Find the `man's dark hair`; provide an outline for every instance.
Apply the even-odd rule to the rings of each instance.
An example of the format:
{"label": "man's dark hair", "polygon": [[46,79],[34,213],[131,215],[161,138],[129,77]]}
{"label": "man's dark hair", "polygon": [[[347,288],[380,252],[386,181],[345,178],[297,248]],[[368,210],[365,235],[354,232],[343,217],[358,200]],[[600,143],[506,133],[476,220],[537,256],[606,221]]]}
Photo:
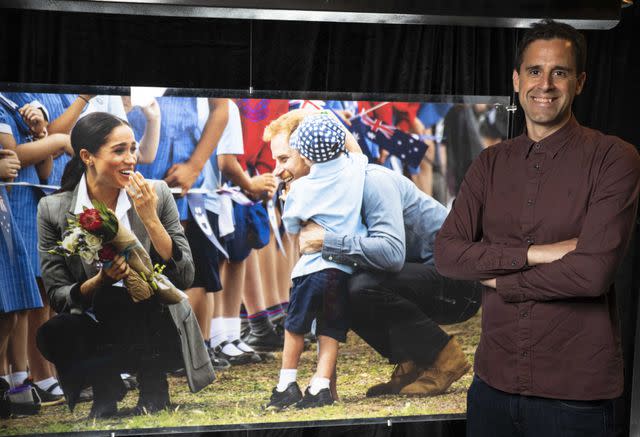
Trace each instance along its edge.
{"label": "man's dark hair", "polygon": [[531,43],[537,40],[563,39],[571,42],[576,66],[576,74],[580,74],[585,71],[587,47],[586,40],[583,34],[570,25],[549,19],[546,19],[532,24],[531,28],[526,31],[518,45],[515,62],[515,69],[519,72],[523,59],[524,52]]}

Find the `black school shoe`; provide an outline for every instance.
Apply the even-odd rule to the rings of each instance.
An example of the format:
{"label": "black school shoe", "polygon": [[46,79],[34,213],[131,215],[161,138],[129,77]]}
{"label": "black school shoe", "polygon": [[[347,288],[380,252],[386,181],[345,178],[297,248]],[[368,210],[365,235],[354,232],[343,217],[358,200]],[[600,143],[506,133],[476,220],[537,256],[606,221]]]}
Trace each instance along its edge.
{"label": "black school shoe", "polygon": [[330,405],[334,403],[334,401],[331,394],[330,389],[326,388],[320,390],[316,395],[312,395],[310,392],[309,386],[305,391],[304,397],[298,402],[294,405],[298,409],[302,409],[320,407]]}
{"label": "black school shoe", "polygon": [[219,356],[215,353],[214,348],[208,347],[207,350],[211,363],[215,371],[217,372],[225,370],[231,367],[231,364],[225,359]]}
{"label": "black school shoe", "polygon": [[269,403],[264,408],[268,410],[272,410],[281,411],[301,401],[302,397],[302,393],[297,383],[298,382],[291,382],[283,392],[278,391],[276,386],[273,388]]}
{"label": "black school shoe", "polygon": [[46,390],[41,389],[38,385],[34,383],[32,379],[28,378],[24,380],[23,384],[33,387],[36,391],[41,401],[41,406],[49,406],[62,404],[65,400],[64,395],[58,395],[52,393],[56,388],[60,387],[58,382],[54,383]]}
{"label": "black school shoe", "polygon": [[260,332],[250,331],[248,335],[242,338],[243,341],[257,352],[274,352],[281,351],[284,346],[284,334],[280,335],[272,328]]}
{"label": "black school shoe", "polygon": [[232,343],[226,340],[214,348],[214,352],[217,357],[226,360],[229,364],[233,366],[238,365],[242,365],[255,363],[254,358],[255,353],[246,353],[244,352],[240,355],[235,356],[229,355],[223,352],[223,348],[228,344]]}

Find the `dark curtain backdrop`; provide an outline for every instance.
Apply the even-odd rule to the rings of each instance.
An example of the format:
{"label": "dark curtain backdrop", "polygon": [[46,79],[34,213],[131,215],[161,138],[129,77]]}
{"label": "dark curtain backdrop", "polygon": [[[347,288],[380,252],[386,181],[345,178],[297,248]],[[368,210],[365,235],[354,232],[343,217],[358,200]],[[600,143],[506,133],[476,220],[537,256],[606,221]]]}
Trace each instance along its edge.
{"label": "dark curtain backdrop", "polygon": [[[226,20],[80,14],[0,9],[0,82],[88,85],[139,86],[159,86],[248,90],[301,91],[421,94],[512,95],[511,74],[516,44],[523,31],[515,29],[396,25]],[[640,146],[637,109],[640,99],[640,4],[622,10],[622,22],[611,31],[586,31],[589,48],[586,88],[575,104],[575,115],[581,123],[620,137]],[[223,433],[230,436],[306,437],[311,436],[456,436],[464,434],[464,421],[369,426],[317,428]],[[618,275],[617,284],[622,323],[627,387],[624,404],[628,407],[640,279],[636,235],[630,253]],[[522,132],[522,113],[517,111],[512,132]],[[625,427],[629,422],[629,408],[623,408],[619,419]]]}

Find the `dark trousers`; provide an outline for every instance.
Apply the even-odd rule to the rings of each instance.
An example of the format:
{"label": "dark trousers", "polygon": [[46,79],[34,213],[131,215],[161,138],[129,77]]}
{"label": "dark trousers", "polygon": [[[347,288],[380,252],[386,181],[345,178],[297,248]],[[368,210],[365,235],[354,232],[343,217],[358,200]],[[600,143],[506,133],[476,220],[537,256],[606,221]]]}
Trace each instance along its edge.
{"label": "dark trousers", "polygon": [[95,401],[116,401],[124,395],[123,385],[119,375],[123,372],[137,372],[140,385],[140,393],[166,391],[166,370],[178,367],[180,355],[178,334],[167,310],[153,299],[134,304],[125,289],[118,287],[110,287],[97,291],[94,296],[92,309],[96,320],[86,314],[58,314],[42,325],[37,334],[37,345],[44,357],[56,365],[70,408],[74,406],[79,392],[83,387],[93,386]]}
{"label": "dark trousers", "polygon": [[434,266],[408,262],[399,273],[378,272],[360,272],[353,275],[349,284],[352,329],[357,334],[378,352],[392,363],[396,363],[411,360],[424,367],[431,365],[450,338],[438,325],[457,323],[467,320],[477,312],[481,302],[481,286],[476,282],[454,280],[444,277],[437,272]]}
{"label": "dark trousers", "polygon": [[619,435],[614,418],[614,400],[584,401],[559,400],[506,393],[491,387],[475,375],[467,395],[467,437],[474,437],[593,437],[606,437]]}

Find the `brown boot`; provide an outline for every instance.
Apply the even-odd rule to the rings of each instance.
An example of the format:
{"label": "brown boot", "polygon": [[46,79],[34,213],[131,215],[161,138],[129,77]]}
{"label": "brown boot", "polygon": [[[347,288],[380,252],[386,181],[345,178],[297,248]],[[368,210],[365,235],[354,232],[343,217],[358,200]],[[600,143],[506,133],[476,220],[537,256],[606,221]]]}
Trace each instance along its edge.
{"label": "brown boot", "polygon": [[397,364],[392,373],[390,381],[372,386],[368,390],[366,394],[367,397],[372,397],[393,394],[398,394],[403,387],[411,383],[417,378],[419,369],[413,361],[408,361]]}
{"label": "brown boot", "polygon": [[400,390],[400,394],[414,396],[430,396],[442,394],[448,389],[451,384],[462,377],[471,367],[456,339],[452,337],[445,347],[441,351],[433,364],[429,367],[425,369],[419,369],[418,376],[415,381],[407,385]]}

